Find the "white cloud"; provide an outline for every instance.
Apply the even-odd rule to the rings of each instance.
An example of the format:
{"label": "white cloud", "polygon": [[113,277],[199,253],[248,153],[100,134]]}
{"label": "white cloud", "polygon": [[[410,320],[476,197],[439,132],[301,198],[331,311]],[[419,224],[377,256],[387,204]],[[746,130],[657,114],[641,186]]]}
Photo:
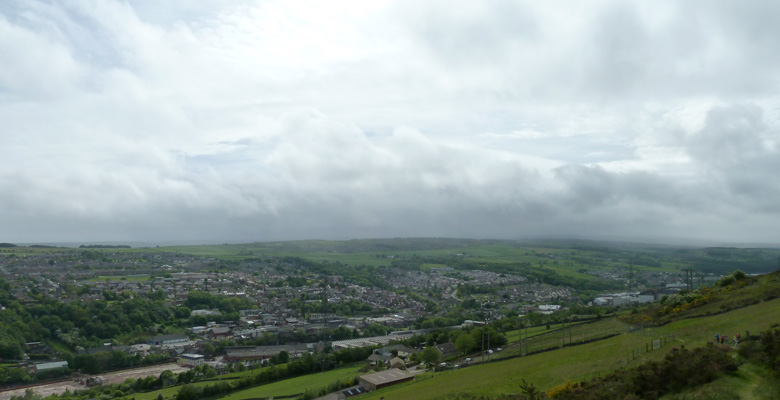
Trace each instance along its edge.
{"label": "white cloud", "polygon": [[780,241],[780,235],[765,227],[780,222],[774,175],[779,168],[778,47],[773,2],[754,2],[735,8],[723,2],[585,2],[441,2],[435,1],[339,2],[289,1],[138,4],[111,1],[56,4],[32,0],[0,3],[0,52],[7,61],[0,70],[0,118],[3,122],[0,169],[0,237],[3,241],[122,240],[251,240],[312,237],[437,236],[514,237],[543,234],[596,234],[615,237],[659,235],[738,241]]}

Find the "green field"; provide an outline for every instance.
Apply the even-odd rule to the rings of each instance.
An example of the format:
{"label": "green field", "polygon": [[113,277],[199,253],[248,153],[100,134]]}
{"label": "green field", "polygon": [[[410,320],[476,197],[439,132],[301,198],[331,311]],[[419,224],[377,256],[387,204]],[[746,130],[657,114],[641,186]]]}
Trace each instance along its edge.
{"label": "green field", "polygon": [[[357,371],[364,365],[356,365],[341,368],[321,373],[316,373],[258,386],[232,393],[220,398],[233,400],[285,396],[302,393],[308,390],[315,391],[328,386],[331,382],[349,379],[362,374]],[[155,400],[160,393],[167,399],[172,399],[181,388],[181,384],[159,390],[143,393],[138,393],[122,397],[126,400],[134,399],[139,400]],[[244,376],[252,376],[252,370],[224,375],[219,378],[189,384],[198,387],[211,385],[223,378],[231,381]]]}
{"label": "green field", "polygon": [[[553,331],[561,329],[562,324],[550,324],[550,330],[544,325],[532,327],[526,329],[522,329],[522,338],[525,339],[526,335],[530,338],[543,334],[547,334]],[[504,332],[508,343],[512,343],[518,341],[521,337],[520,330],[513,330],[511,331]],[[567,330],[569,326],[581,324],[584,322],[577,322],[570,324],[566,324]]]}
{"label": "green field", "polygon": [[363,365],[342,368],[330,371],[297,377],[244,390],[230,394],[220,398],[227,400],[237,400],[291,395],[296,394],[303,393],[308,390],[313,391],[320,389],[335,381],[350,379],[361,374],[358,371]]}
{"label": "green field", "polygon": [[[768,329],[780,321],[780,298],[717,315],[677,321],[661,327],[628,332],[615,323],[615,327],[624,332],[617,336],[585,345],[568,347],[558,350],[439,373],[430,379],[418,380],[402,387],[391,387],[367,394],[361,399],[443,399],[458,392],[485,394],[516,393],[523,379],[545,390],[564,383],[568,380],[576,381],[606,374],[615,369],[650,359],[660,359],[674,346],[698,347],[708,342],[715,333],[725,333],[730,336],[737,332],[758,332]],[[673,337],[673,342],[656,351],[644,352],[647,347],[654,339]]]}
{"label": "green field", "polygon": [[[576,256],[599,258],[603,255],[590,251],[565,248],[543,247],[532,245],[520,245],[514,242],[502,242],[448,239],[435,240],[431,239],[369,239],[367,240],[333,241],[315,240],[284,242],[269,242],[237,244],[185,246],[170,246],[149,248],[111,249],[118,252],[169,252],[231,260],[267,256],[293,256],[315,261],[339,262],[350,265],[389,266],[394,259],[388,257],[408,257],[458,258],[488,263],[526,263],[551,269],[562,275],[586,279],[595,279],[590,275],[578,271],[585,268],[591,270],[608,269],[614,267],[626,267],[623,263],[612,261],[604,261],[583,265],[572,259]],[[678,263],[664,262],[661,267],[651,269],[657,271],[674,272],[687,265]],[[637,270],[649,267],[636,266]]]}
{"label": "green field", "polygon": [[751,363],[747,363],[740,366],[736,374],[731,375],[727,375],[713,382],[706,384],[701,387],[685,391],[676,396],[668,395],[661,397],[661,400],[675,400],[683,396],[690,399],[727,398],[726,395],[732,395],[730,398],[749,399],[775,399],[780,398],[780,391],[778,391],[770,371],[763,367]]}
{"label": "green field", "polygon": [[[525,265],[552,271],[564,277],[580,279],[586,282],[598,282],[600,278],[583,272],[587,270],[608,270],[614,268],[626,268],[627,266],[618,262],[597,262],[586,265],[577,261],[577,257],[598,259],[599,255],[590,252],[563,248],[551,248],[532,246],[520,246],[507,243],[483,243],[479,241],[466,241],[468,244],[458,245],[459,240],[423,241],[416,245],[414,241],[389,240],[270,242],[242,244],[236,244],[119,249],[113,251],[134,252],[162,252],[179,253],[202,257],[212,257],[226,261],[268,256],[279,257],[296,257],[315,262],[340,263],[352,266],[364,265],[374,267],[390,266],[392,262],[400,258],[411,259],[417,257],[431,260],[422,262],[421,270],[426,271],[434,268],[447,267],[459,262],[467,262],[484,266],[513,264],[518,271]],[[671,272],[679,270],[678,266],[667,265],[653,270]],[[647,268],[638,265],[637,269]]]}
{"label": "green field", "polygon": [[[172,386],[159,390],[152,391],[144,393],[136,393],[119,398],[125,400],[156,400],[161,393],[165,399],[173,399],[181,388],[181,385],[175,385],[177,386]],[[209,381],[207,382],[198,382],[189,384],[192,386],[205,386],[214,383]]]}
{"label": "green field", "polygon": [[[562,333],[561,331],[563,324],[550,324],[550,330],[544,325],[522,329],[522,336],[519,330],[513,330],[505,333],[508,343],[507,347],[521,339],[526,340],[526,334],[530,342],[539,342],[542,340],[538,336],[543,335],[553,337],[556,342],[561,342]],[[583,332],[589,332],[595,334],[603,333],[607,334],[612,333],[614,329],[611,327],[613,319],[604,319],[604,321],[599,321],[587,323],[583,322],[565,323],[566,335],[566,341],[568,344],[570,336],[572,340],[577,341],[576,337]],[[599,327],[606,322],[611,326],[604,333]]]}

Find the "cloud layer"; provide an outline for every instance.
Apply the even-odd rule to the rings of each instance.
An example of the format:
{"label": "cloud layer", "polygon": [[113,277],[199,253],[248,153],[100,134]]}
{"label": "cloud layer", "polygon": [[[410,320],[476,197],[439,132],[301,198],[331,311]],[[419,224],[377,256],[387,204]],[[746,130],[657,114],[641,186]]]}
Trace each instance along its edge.
{"label": "cloud layer", "polygon": [[673,237],[735,242],[780,243],[780,144],[780,43],[780,28],[772,19],[780,10],[775,1],[724,2],[526,1],[454,2],[450,1],[324,2],[310,0],[194,3],[185,0],[142,6],[115,1],[83,1],[65,4],[22,0],[0,3],[0,119],[2,123],[0,171],[0,242],[95,241],[245,241],[281,239],[434,236],[502,238],[549,235],[589,235],[614,238]]}

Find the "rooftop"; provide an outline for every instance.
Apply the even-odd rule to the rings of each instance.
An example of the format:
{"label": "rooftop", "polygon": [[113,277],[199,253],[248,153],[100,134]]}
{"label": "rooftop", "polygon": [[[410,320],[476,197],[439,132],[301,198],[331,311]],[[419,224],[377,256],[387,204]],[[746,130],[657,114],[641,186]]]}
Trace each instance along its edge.
{"label": "rooftop", "polygon": [[371,374],[360,376],[360,378],[365,380],[375,385],[382,385],[387,383],[405,379],[409,378],[411,375],[401,370],[396,368],[392,368],[387,370],[378,372]]}

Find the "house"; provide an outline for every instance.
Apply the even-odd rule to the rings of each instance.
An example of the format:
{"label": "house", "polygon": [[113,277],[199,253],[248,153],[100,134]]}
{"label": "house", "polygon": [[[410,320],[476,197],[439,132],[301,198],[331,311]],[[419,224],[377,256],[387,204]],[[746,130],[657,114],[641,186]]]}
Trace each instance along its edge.
{"label": "house", "polygon": [[390,367],[400,369],[405,371],[406,367],[405,361],[398,357],[396,357],[390,360]]}
{"label": "house", "polygon": [[56,354],[56,350],[49,346],[40,342],[30,342],[25,344],[27,354],[33,354],[54,356]]}
{"label": "house", "polygon": [[370,391],[397,384],[410,381],[414,379],[414,376],[406,372],[396,368],[387,370],[365,375],[359,377],[359,386],[364,389]]}
{"label": "house", "polygon": [[140,354],[141,357],[145,357],[150,351],[152,347],[148,344],[135,344],[137,345],[132,345],[130,346],[134,351],[136,354]]}
{"label": "house", "polygon": [[386,364],[390,362],[394,358],[392,353],[387,352],[385,353],[381,353],[376,350],[367,358],[371,366],[375,366],[379,362]]}
{"label": "house", "polygon": [[205,355],[186,353],[180,355],[177,362],[179,365],[184,366],[192,367],[196,366],[203,365],[205,361]]}
{"label": "house", "polygon": [[409,347],[402,344],[392,344],[394,345],[389,345],[379,349],[379,353],[395,353],[400,358],[404,359],[413,354],[420,352],[420,350],[414,349]]}
{"label": "house", "polygon": [[151,338],[147,341],[147,344],[155,346],[160,346],[181,343],[189,341],[189,337],[187,335],[179,334],[168,334],[166,335],[161,335],[155,336]]}
{"label": "house", "polygon": [[441,358],[443,359],[458,355],[459,353],[456,347],[451,343],[446,343],[433,346],[441,353]]}
{"label": "house", "polygon": [[232,336],[231,331],[231,329],[227,327],[213,327],[215,328],[210,328],[208,331],[208,337],[213,340],[216,339],[221,339],[226,338],[230,336]]}
{"label": "house", "polygon": [[190,330],[192,334],[199,334],[205,331],[206,331],[207,328],[204,326],[195,326],[190,329]]}

